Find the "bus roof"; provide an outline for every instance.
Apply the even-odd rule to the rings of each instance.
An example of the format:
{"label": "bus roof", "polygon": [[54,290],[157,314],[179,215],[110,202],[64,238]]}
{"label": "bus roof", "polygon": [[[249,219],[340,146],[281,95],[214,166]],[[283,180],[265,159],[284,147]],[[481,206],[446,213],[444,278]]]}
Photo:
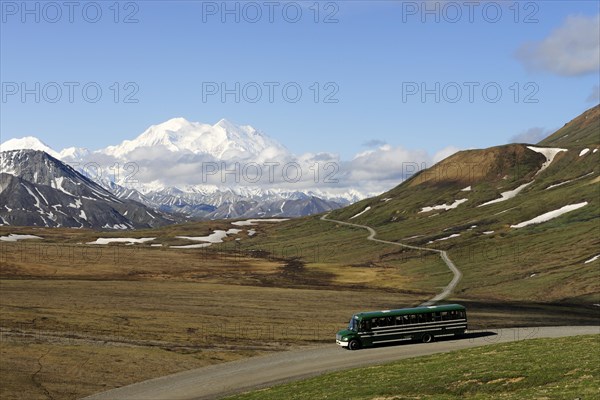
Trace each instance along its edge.
{"label": "bus roof", "polygon": [[368,318],[372,318],[392,316],[426,313],[431,312],[454,311],[464,311],[465,307],[461,305],[457,304],[446,304],[448,305],[428,306],[390,310],[366,312],[357,313],[354,317],[359,319]]}

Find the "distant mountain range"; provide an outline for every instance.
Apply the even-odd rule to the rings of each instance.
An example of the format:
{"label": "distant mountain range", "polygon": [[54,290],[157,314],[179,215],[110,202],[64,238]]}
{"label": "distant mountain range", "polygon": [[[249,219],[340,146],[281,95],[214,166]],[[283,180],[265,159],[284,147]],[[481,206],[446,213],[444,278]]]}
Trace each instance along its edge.
{"label": "distant mountain range", "polygon": [[[355,190],[332,192],[310,188],[310,177],[305,177],[303,182],[287,182],[282,176],[286,163],[292,163],[306,173],[311,167],[310,160],[298,160],[282,145],[250,126],[238,126],[224,119],[213,125],[190,122],[182,118],[175,118],[158,125],[153,125],[135,139],[94,151],[83,148],[72,147],[56,151],[34,137],[8,140],[0,145],[5,165],[1,171],[22,178],[19,174],[8,168],[9,160],[13,160],[16,153],[7,152],[29,149],[44,152],[58,161],[68,164],[87,179],[99,185],[117,199],[137,202],[161,212],[205,219],[249,217],[298,217],[335,209],[366,197]],[[39,165],[38,177],[44,175],[43,169],[48,162]],[[107,224],[91,224],[103,228]],[[121,222],[111,225],[130,225]],[[31,180],[32,184],[46,184]],[[131,225],[136,227],[140,225],[132,221]]]}
{"label": "distant mountain range", "polygon": [[[290,162],[308,168],[318,156],[301,159],[292,155],[281,145],[249,126],[237,126],[224,119],[213,125],[193,123],[179,117],[151,127],[135,139],[92,152],[79,148],[69,148],[57,152],[35,138],[12,139],[0,145],[0,223],[7,225],[65,226],[111,229],[126,229],[159,226],[192,218],[213,219],[259,217],[299,217],[344,208],[331,215],[377,225],[404,220],[416,206],[419,225],[424,229],[456,208],[482,210],[513,198],[524,199],[544,182],[549,194],[554,187],[571,188],[571,182],[587,182],[597,168],[588,161],[598,157],[600,109],[596,106],[575,119],[538,144],[551,147],[555,150],[518,144],[459,152],[408,179],[405,183],[381,195],[362,200],[366,195],[353,190],[331,191],[324,189],[295,188],[275,180],[272,185],[252,184],[243,181],[223,182],[218,173],[209,176],[217,180],[196,183],[192,182],[167,185],[165,181],[178,181],[178,171],[187,177],[202,174],[204,166],[224,168],[231,173],[237,163],[242,165]],[[499,228],[492,223],[513,215],[513,208],[504,215],[479,221],[477,225],[495,231]],[[116,165],[123,172],[117,173],[110,168]],[[546,168],[556,174],[552,179]]]}

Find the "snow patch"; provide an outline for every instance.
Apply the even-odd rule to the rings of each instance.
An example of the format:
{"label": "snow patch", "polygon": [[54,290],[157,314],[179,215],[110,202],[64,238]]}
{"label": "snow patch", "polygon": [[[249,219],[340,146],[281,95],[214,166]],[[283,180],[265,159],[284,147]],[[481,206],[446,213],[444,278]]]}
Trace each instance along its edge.
{"label": "snow patch", "polygon": [[567,149],[557,148],[543,148],[531,146],[527,146],[527,148],[533,151],[543,154],[546,158],[546,162],[543,163],[540,169],[536,174],[537,175],[539,174],[547,168],[548,168],[557,154],[564,151],[567,151]]}
{"label": "snow patch", "polygon": [[581,157],[587,154],[590,150],[589,148],[584,148],[586,149],[581,150],[579,154],[579,157]]}
{"label": "snow patch", "polygon": [[573,179],[561,182],[548,186],[545,190],[553,189],[554,188],[559,187],[568,183],[581,179],[594,174],[594,171],[593,171],[589,173]]}
{"label": "snow patch", "polygon": [[112,229],[116,229],[125,230],[129,228],[132,228],[132,226],[128,226],[124,224],[114,224],[112,228]]}
{"label": "snow patch", "polygon": [[69,202],[68,207],[73,208],[80,209],[82,205],[82,203],[80,199],[75,199],[75,203],[70,203]]}
{"label": "snow patch", "polygon": [[471,186],[468,186],[466,187],[460,190],[463,191],[470,191],[472,190]]}
{"label": "snow patch", "polygon": [[478,207],[482,207],[487,205],[505,201],[515,197],[518,194],[524,189],[535,181],[531,181],[516,188],[512,190],[504,192],[501,193],[501,197],[484,203],[478,206]]}
{"label": "snow patch", "polygon": [[370,205],[369,207],[368,205],[364,210],[358,213],[351,217],[349,218],[352,219],[353,219],[363,214],[371,209]]}
{"label": "snow patch", "polygon": [[568,180],[559,183],[548,186],[545,190],[547,190],[562,186],[563,185],[567,184],[573,181],[574,180]]}
{"label": "snow patch", "polygon": [[51,183],[51,187],[52,187],[72,197],[77,197],[71,193],[66,191],[63,187],[63,181],[66,179],[63,177],[56,177],[58,178],[54,178]]}
{"label": "snow patch", "polygon": [[89,244],[94,244],[105,245],[111,243],[128,243],[132,244],[139,243],[143,243],[157,239],[154,237],[151,238],[138,238],[140,239],[132,238],[99,238],[95,241],[86,243]]}
{"label": "snow patch", "polygon": [[47,200],[43,195],[37,188],[38,187],[34,187],[34,188],[36,191],[42,198],[46,204],[46,205],[50,205],[49,204]]}
{"label": "snow patch", "polygon": [[[176,238],[181,239],[185,239],[189,240],[196,241],[208,242],[209,244],[216,243],[222,243],[224,238],[230,235],[234,235],[239,233],[243,230],[239,229],[232,228],[226,231],[222,230],[216,230],[211,234],[207,236],[200,237],[180,236],[176,236]],[[170,246],[173,247],[175,246]]]}
{"label": "snow patch", "polygon": [[249,230],[248,231],[248,236],[254,236],[256,234],[256,230],[255,229],[251,229]]}
{"label": "snow patch", "polygon": [[11,242],[15,242],[19,240],[38,239],[42,239],[44,238],[38,236],[32,235],[11,234],[7,235],[9,236],[0,236],[0,241]]}
{"label": "snow patch", "polygon": [[600,254],[598,255],[597,255],[585,261],[584,264],[587,264],[595,261],[599,259],[600,258]]}
{"label": "snow patch", "polygon": [[468,201],[468,199],[463,199],[456,200],[450,205],[446,204],[431,206],[423,207],[419,213],[430,212],[428,211],[439,210],[447,210],[454,209],[464,202]]}
{"label": "snow patch", "polygon": [[232,225],[239,226],[244,226],[255,225],[260,222],[281,222],[289,220],[290,219],[284,218],[282,219],[248,219],[250,220],[232,222]]}
{"label": "snow patch", "polygon": [[495,232],[493,231],[484,231],[483,234],[488,235],[492,234]]}
{"label": "snow patch", "polygon": [[36,201],[35,207],[39,209],[41,213],[40,201],[38,197],[26,186],[22,183],[21,182],[21,186],[23,186],[26,190]]}
{"label": "snow patch", "polygon": [[548,212],[538,216],[530,220],[526,221],[520,223],[515,225],[511,225],[511,228],[521,228],[529,225],[542,223],[550,220],[560,216],[566,213],[576,210],[585,206],[589,203],[587,202],[583,202],[562,207],[559,209]]}
{"label": "snow patch", "polygon": [[202,248],[211,246],[212,243],[203,243],[199,244],[186,245],[178,246],[170,246],[170,248],[179,249],[185,249]]}
{"label": "snow patch", "polygon": [[430,244],[439,241],[443,241],[451,239],[457,237],[462,236],[459,234],[452,234],[449,236],[441,238],[431,241],[428,242],[428,244]]}

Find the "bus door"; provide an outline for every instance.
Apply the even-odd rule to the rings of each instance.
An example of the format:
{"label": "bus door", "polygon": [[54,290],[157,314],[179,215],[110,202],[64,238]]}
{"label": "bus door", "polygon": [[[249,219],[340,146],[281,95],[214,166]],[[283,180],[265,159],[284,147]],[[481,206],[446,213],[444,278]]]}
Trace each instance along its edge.
{"label": "bus door", "polygon": [[373,338],[374,334],[373,333],[371,324],[371,320],[368,319],[364,319],[360,321],[359,328],[359,335],[361,339],[362,343],[363,346],[367,347],[372,345],[373,343]]}

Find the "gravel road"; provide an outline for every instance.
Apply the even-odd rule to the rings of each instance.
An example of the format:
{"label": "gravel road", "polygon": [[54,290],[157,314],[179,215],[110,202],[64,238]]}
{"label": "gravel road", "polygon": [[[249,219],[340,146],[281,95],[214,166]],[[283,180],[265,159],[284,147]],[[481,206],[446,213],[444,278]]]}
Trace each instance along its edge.
{"label": "gravel road", "polygon": [[328,372],[388,362],[403,359],[498,343],[537,338],[558,337],[588,334],[600,334],[600,326],[585,326],[573,327],[565,326],[561,327],[515,328],[485,331],[469,332],[462,339],[440,340],[430,343],[407,343],[399,345],[351,351],[343,349],[334,344],[288,351],[226,363],[184,372],[138,383],[95,395],[85,398],[91,400],[172,400],[195,399],[217,399],[224,396],[318,375]]}
{"label": "gravel road", "polygon": [[369,236],[365,239],[378,242],[403,247],[418,250],[438,253],[443,261],[451,271],[453,274],[453,278],[447,286],[439,293],[431,299],[421,304],[423,306],[431,305],[446,298],[451,294],[462,277],[462,273],[451,260],[446,251],[424,247],[410,245],[378,239],[375,238],[377,232],[369,226],[340,221],[327,218],[329,214],[326,214],[320,218],[322,220],[365,229],[369,232]]}

